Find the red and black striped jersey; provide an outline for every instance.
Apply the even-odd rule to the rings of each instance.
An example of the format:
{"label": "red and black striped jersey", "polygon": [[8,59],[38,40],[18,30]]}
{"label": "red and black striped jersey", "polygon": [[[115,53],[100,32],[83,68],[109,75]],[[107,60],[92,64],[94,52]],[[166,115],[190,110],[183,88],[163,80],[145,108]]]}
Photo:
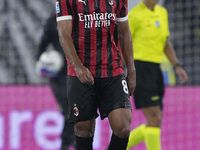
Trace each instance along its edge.
{"label": "red and black striped jersey", "polygon": [[[113,77],[118,75],[124,73],[122,65],[122,55],[120,46],[119,41],[118,30],[118,26],[117,22],[122,22],[128,20],[127,11],[127,0],[57,0],[56,7],[57,21],[68,20],[73,20],[72,38],[78,56],[85,67],[89,68],[89,69],[95,78],[100,78]],[[76,76],[73,66],[68,61],[68,75]]]}

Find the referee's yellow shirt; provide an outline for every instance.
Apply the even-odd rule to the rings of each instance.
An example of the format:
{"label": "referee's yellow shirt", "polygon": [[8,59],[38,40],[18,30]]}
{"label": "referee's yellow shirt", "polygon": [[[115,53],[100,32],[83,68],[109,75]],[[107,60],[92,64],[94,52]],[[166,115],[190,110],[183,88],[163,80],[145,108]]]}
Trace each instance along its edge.
{"label": "referee's yellow shirt", "polygon": [[146,7],[146,5],[142,2],[140,2],[137,6],[130,11],[128,16],[129,18],[129,24],[132,36],[134,52],[134,59],[144,61],[156,63],[161,63],[162,55],[163,52],[165,47],[166,41],[169,35],[168,22],[168,14],[166,9],[160,6],[156,5],[154,9],[154,11],[152,11]]}

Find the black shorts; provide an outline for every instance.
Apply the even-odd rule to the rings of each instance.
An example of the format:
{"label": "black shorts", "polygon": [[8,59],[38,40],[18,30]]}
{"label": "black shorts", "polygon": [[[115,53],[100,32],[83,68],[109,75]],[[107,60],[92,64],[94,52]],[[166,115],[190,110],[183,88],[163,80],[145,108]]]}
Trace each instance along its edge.
{"label": "black shorts", "polygon": [[101,119],[103,119],[108,116],[109,113],[114,110],[118,108],[127,108],[131,109],[131,106],[126,82],[125,77],[124,75],[119,75],[119,76],[108,78],[95,78],[94,83],[94,85],[92,85],[82,84],[77,77],[69,76],[67,78],[67,91],[69,106],[69,114],[68,118],[70,122],[76,122],[90,120],[99,116],[98,115],[97,109],[99,109]]}
{"label": "black shorts", "polygon": [[154,106],[159,106],[160,104],[161,110],[163,106],[162,101],[164,93],[164,86],[162,74],[160,67],[160,65],[156,63],[145,62],[141,61],[135,61],[136,73],[136,88],[133,95],[134,97],[135,105],[136,109],[137,109]]}

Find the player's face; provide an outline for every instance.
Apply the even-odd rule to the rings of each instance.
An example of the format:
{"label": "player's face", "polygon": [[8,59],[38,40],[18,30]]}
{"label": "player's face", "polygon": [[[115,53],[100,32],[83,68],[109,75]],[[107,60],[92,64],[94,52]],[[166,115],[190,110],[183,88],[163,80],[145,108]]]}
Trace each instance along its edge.
{"label": "player's face", "polygon": [[159,1],[160,0],[143,0],[152,5],[156,5]]}

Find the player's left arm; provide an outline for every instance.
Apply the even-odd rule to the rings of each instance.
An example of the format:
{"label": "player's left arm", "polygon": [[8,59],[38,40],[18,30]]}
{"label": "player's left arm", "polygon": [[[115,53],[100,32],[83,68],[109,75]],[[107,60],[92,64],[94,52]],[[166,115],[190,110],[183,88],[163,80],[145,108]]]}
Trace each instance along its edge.
{"label": "player's left arm", "polygon": [[174,67],[176,72],[180,79],[182,84],[186,82],[188,78],[187,74],[180,64],[175,52],[175,51],[172,44],[168,38],[166,41],[165,49],[164,51],[166,55]]}
{"label": "player's left arm", "polygon": [[119,35],[120,45],[124,59],[126,64],[127,70],[127,82],[129,90],[129,95],[132,95],[135,89],[136,85],[136,73],[134,61],[133,56],[133,52],[132,37],[130,32],[128,20],[122,22],[118,22],[118,29]]}

